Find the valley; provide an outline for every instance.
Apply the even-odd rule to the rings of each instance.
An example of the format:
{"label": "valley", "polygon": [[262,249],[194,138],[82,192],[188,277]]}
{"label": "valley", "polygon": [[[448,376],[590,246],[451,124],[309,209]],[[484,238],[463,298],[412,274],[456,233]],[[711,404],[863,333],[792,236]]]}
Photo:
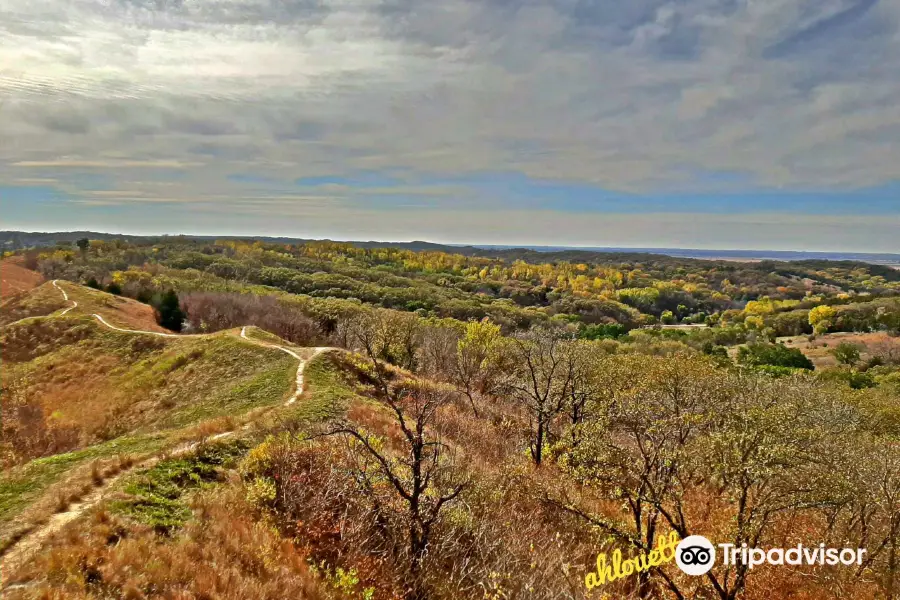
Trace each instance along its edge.
{"label": "valley", "polygon": [[[86,251],[63,246],[11,255],[1,262],[4,282],[18,281],[0,303],[3,436],[0,442],[0,555],[4,598],[307,598],[311,599],[576,598],[773,598],[771,589],[791,589],[782,597],[881,598],[898,577],[891,548],[900,543],[894,524],[900,468],[899,278],[861,264],[739,263],[647,258],[637,262],[532,262],[332,244],[272,245],[227,241],[138,244],[93,240]],[[646,555],[663,540],[698,533],[721,542],[778,545],[824,541],[869,548],[868,560],[857,571],[818,565],[715,569],[705,578],[690,578],[668,563],[598,586],[584,584],[601,555]]]}

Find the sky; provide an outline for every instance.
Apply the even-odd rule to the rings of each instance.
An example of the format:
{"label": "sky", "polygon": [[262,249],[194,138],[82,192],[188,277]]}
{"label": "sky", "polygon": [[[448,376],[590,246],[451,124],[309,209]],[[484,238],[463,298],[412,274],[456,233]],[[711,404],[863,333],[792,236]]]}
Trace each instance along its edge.
{"label": "sky", "polygon": [[0,0],[0,228],[39,231],[87,230],[143,234],[180,233],[489,244],[900,252],[900,0]]}

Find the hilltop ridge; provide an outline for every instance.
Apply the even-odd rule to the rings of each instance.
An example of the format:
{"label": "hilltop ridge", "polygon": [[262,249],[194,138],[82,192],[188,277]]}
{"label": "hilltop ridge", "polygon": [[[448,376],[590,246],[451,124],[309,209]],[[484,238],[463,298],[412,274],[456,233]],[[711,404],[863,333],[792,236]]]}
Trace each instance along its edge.
{"label": "hilltop ridge", "polygon": [[[507,260],[522,260],[535,263],[561,261],[592,262],[650,259],[656,260],[665,259],[748,262],[769,261],[794,262],[813,264],[824,261],[893,266],[900,267],[900,253],[868,252],[842,252],[718,249],[587,247],[545,246],[535,245],[445,244],[418,240],[406,242],[349,240],[339,242],[362,248],[394,248],[415,251],[428,251]],[[168,235],[133,235],[85,231],[63,232],[38,232],[0,231],[0,246],[9,250],[50,246],[60,242],[71,243],[83,238],[108,241],[117,239],[130,243],[150,243],[179,241],[213,241],[217,240],[256,241],[274,244],[303,244],[313,242],[329,242],[338,240],[274,236],[246,235],[223,235],[219,236],[186,234]]]}

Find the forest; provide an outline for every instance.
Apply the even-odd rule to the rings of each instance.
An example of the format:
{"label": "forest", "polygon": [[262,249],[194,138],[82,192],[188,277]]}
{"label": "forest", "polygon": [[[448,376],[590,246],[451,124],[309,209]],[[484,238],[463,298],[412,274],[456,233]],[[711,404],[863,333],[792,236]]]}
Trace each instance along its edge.
{"label": "forest", "polygon": [[[222,597],[275,597],[267,585],[303,598],[505,599],[622,598],[885,598],[900,596],[900,272],[861,263],[741,263],[655,257],[607,257],[603,262],[535,261],[529,256],[488,257],[318,242],[300,244],[170,240],[152,243],[87,240],[15,253],[28,269],[151,306],[161,327],[182,333],[207,334],[253,325],[298,347],[332,348],[312,374],[309,402],[320,402],[327,417],[301,423],[282,418],[240,450],[237,474],[166,522],[158,519],[180,497],[168,488],[149,519],[143,505],[129,504],[128,514],[157,528],[133,537],[130,555],[118,545],[90,549],[118,517],[86,526],[83,540],[69,539],[30,568],[51,572],[45,591],[86,590],[86,596],[162,597],[174,580],[200,598],[177,568],[210,530],[221,531],[233,556],[207,555],[209,559],[258,565],[234,570],[227,585],[208,573]],[[718,566],[703,577],[688,577],[672,565],[657,565],[591,592],[584,584],[600,553],[646,554],[671,535],[683,538],[695,534],[738,547],[788,547],[799,543],[868,549],[859,566]],[[104,434],[66,428],[55,438],[52,420],[37,428],[25,408],[4,421],[6,466],[101,442]],[[168,570],[128,576],[139,552],[157,552],[158,538],[181,541],[167,552]],[[254,523],[265,523],[266,561],[237,546]],[[821,367],[797,343],[821,343],[831,365]],[[14,342],[39,355],[38,329],[27,329]],[[96,564],[101,583],[92,588],[79,564]],[[159,349],[128,349],[138,362]],[[27,384],[14,399],[28,408]],[[157,498],[138,485],[131,495]],[[857,345],[857,333],[878,341]],[[12,321],[12,300],[1,316]],[[163,482],[176,488],[191,478]],[[125,409],[116,419],[137,418]]]}

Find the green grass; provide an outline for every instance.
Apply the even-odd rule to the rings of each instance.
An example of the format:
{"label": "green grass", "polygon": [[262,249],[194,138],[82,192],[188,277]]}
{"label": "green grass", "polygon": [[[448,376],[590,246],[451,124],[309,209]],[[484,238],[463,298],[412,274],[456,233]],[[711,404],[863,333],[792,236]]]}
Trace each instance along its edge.
{"label": "green grass", "polygon": [[236,465],[238,459],[245,455],[250,445],[242,439],[229,442],[202,446],[193,454],[162,461],[144,472],[130,476],[124,484],[124,490],[131,498],[114,502],[110,506],[111,510],[151,526],[159,533],[168,533],[181,526],[190,519],[192,513],[186,498],[191,491],[213,485],[223,479],[223,471]]}
{"label": "green grass", "polygon": [[277,404],[285,400],[291,391],[296,376],[297,360],[281,351],[252,345],[230,336],[222,336],[203,340],[208,345],[202,357],[168,375],[165,379],[165,386],[155,391],[154,396],[162,401],[177,406],[158,424],[164,427],[181,426],[207,419],[223,416],[237,415],[256,407]]}
{"label": "green grass", "polygon": [[15,321],[26,318],[45,316],[70,305],[63,298],[61,293],[49,281],[24,294],[12,296],[0,303],[0,325],[4,326]]}
{"label": "green grass", "polygon": [[[124,484],[124,489],[132,498],[114,503],[112,509],[153,527],[164,534],[182,525],[192,516],[186,497],[190,491],[212,485],[220,481],[223,469],[231,468],[252,446],[252,439],[240,438],[230,441],[201,447],[196,454],[165,460],[145,472],[129,477]],[[336,416],[356,396],[339,362],[327,355],[321,355],[309,362],[305,372],[309,387],[309,396],[291,406],[278,408],[276,419],[305,423],[319,422]],[[235,402],[243,402],[246,409],[256,398],[266,399],[271,392],[269,379],[277,373],[265,373],[244,385],[236,386],[225,398]]]}
{"label": "green grass", "polygon": [[246,334],[248,338],[258,340],[267,343],[288,347],[293,347],[294,345],[272,333],[257,327],[252,327],[248,326],[246,329]]}
{"label": "green grass", "polygon": [[347,373],[343,368],[337,354],[326,352],[319,355],[309,361],[304,372],[307,392],[304,398],[286,409],[286,417],[308,422],[312,422],[330,419],[342,413],[354,398],[359,397],[354,390]]}
{"label": "green grass", "polygon": [[[191,491],[213,485],[221,479],[223,469],[230,468],[251,447],[251,441],[245,438],[203,447],[194,455],[164,460],[145,472],[128,478],[123,488],[132,498],[113,503],[111,509],[153,527],[161,533],[167,533],[183,525],[192,516],[186,497]],[[326,353],[311,360],[305,370],[309,393],[300,401],[289,407],[278,407],[275,417],[276,422],[287,420],[310,424],[332,418],[344,410],[351,400],[357,396],[340,362]],[[214,402],[216,410],[220,411],[228,408],[245,410],[270,401],[273,393],[285,385],[284,378],[289,375],[292,382],[296,367],[296,360],[290,361],[292,366],[286,373],[267,372],[233,388]],[[213,416],[207,404],[192,406],[190,412],[175,413],[186,419],[197,420]]]}
{"label": "green grass", "polygon": [[143,454],[157,451],[165,446],[167,439],[164,435],[148,435],[150,436],[124,437],[76,451],[33,460],[22,467],[0,476],[0,523],[7,522],[14,518],[32,502],[38,498],[52,485],[61,480],[62,476],[77,467],[95,459],[110,458],[120,454]]}

